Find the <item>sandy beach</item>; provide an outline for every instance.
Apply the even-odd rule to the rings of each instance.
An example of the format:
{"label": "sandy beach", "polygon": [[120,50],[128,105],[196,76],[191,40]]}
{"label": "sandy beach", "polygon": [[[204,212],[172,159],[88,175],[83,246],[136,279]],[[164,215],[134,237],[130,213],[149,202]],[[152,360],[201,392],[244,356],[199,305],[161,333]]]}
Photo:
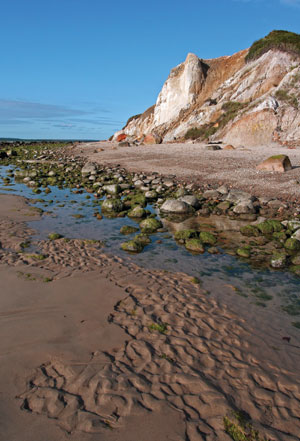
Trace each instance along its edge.
{"label": "sandy beach", "polygon": [[[229,310],[225,302],[215,300],[188,275],[146,270],[118,257],[104,254],[98,244],[77,240],[40,241],[38,247],[47,257],[42,262],[15,252],[19,243],[32,233],[23,221],[30,207],[23,198],[0,195],[1,248],[0,252],[1,292],[1,373],[0,377],[1,405],[1,440],[21,441],[60,440],[108,440],[149,441],[154,439],[185,440],[231,440],[224,432],[223,417],[240,410],[251,417],[252,424],[271,440],[293,441],[297,439],[300,429],[299,413],[300,391],[299,363],[300,351],[297,328],[287,334],[287,323],[274,312],[265,324],[263,311],[240,301],[236,310]],[[17,233],[10,237],[7,232],[12,228]],[[216,287],[228,293],[231,287]]]}
{"label": "sandy beach", "polygon": [[[70,155],[79,155],[87,160],[109,165],[114,165],[118,164],[130,171],[144,174],[156,172],[165,176],[176,176],[176,179],[189,183],[194,183],[205,186],[217,187],[224,184],[236,188],[247,191],[261,197],[280,198],[286,200],[299,200],[300,192],[300,177],[299,173],[300,159],[300,150],[287,148],[276,143],[254,147],[238,147],[234,150],[220,150],[212,151],[206,150],[207,144],[195,143],[177,143],[121,147],[115,142],[98,142],[96,143],[81,143],[76,147],[67,149]],[[257,171],[256,166],[268,157],[280,154],[288,155],[294,169],[287,173],[280,173]]]}

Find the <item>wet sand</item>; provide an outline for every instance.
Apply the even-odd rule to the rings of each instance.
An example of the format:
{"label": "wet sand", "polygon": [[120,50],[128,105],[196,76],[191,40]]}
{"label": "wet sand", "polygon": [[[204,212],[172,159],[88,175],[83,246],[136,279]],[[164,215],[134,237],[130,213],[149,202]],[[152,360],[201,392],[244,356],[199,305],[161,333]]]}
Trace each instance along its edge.
{"label": "wet sand", "polygon": [[0,342],[1,440],[19,441],[62,440],[102,440],[149,441],[154,439],[173,440],[229,440],[223,429],[223,417],[233,411],[242,410],[250,415],[255,427],[272,440],[295,441],[300,433],[299,407],[300,401],[300,345],[296,328],[289,342],[285,338],[284,322],[275,314],[266,326],[264,313],[241,303],[238,311],[229,310],[224,301],[214,299],[188,275],[146,270],[120,258],[103,254],[98,243],[79,240],[40,241],[37,248],[48,257],[41,261],[15,252],[18,246],[5,225],[13,225],[23,241],[30,232],[22,221],[28,206],[22,198],[0,196],[1,241],[6,240],[0,253],[1,294],[0,301]]}

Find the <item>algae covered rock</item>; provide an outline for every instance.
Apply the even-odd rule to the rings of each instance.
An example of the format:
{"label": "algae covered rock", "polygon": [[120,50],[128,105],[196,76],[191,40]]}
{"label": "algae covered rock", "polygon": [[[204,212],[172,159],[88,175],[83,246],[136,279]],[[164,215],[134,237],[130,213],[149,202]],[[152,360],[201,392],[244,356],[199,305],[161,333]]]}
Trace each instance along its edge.
{"label": "algae covered rock", "polygon": [[49,239],[51,240],[55,240],[59,239],[63,237],[64,236],[58,233],[50,233],[48,236]]}
{"label": "algae covered rock", "polygon": [[187,229],[187,230],[176,231],[174,237],[177,240],[186,240],[188,239],[197,237],[197,233],[196,231],[191,229]]}
{"label": "algae covered rock", "polygon": [[113,195],[117,195],[120,191],[120,186],[116,184],[109,184],[111,185],[107,185],[103,186],[103,190],[107,193]]}
{"label": "algae covered rock", "polygon": [[101,205],[102,211],[113,212],[121,212],[123,209],[123,204],[121,200],[119,199],[105,199]]}
{"label": "algae covered rock", "polygon": [[131,209],[128,213],[128,217],[135,218],[140,218],[144,217],[146,213],[143,207],[139,206],[135,206],[135,207]]}
{"label": "algae covered rock", "polygon": [[215,245],[217,241],[217,239],[212,233],[203,231],[201,231],[199,237],[202,243],[211,245]]}
{"label": "algae covered rock", "polygon": [[291,261],[294,265],[299,265],[300,267],[300,254],[298,254],[292,258]]}
{"label": "algae covered rock", "polygon": [[256,237],[260,235],[261,234],[259,228],[254,225],[247,225],[240,228],[240,230],[241,234],[248,237]]}
{"label": "algae covered rock", "polygon": [[186,190],[184,188],[180,188],[175,192],[174,196],[177,198],[183,197],[186,193]]}
{"label": "algae covered rock", "polygon": [[151,240],[149,236],[145,234],[142,233],[135,236],[133,240],[140,243],[144,246],[145,246],[151,243]]}
{"label": "algae covered rock", "polygon": [[120,229],[120,233],[124,235],[126,235],[134,233],[138,231],[138,228],[131,226],[126,225],[124,226]]}
{"label": "algae covered rock", "polygon": [[236,252],[238,256],[245,258],[249,258],[251,254],[250,248],[246,247],[240,247],[242,248],[238,248]]}
{"label": "algae covered rock", "polygon": [[231,206],[231,202],[227,201],[223,201],[221,202],[217,205],[217,209],[223,212],[225,212],[229,210]]}
{"label": "algae covered rock", "polygon": [[294,238],[288,238],[284,244],[285,249],[287,249],[289,251],[295,251],[295,252],[300,250],[300,241]]}
{"label": "algae covered rock", "polygon": [[219,254],[219,252],[218,248],[213,246],[214,247],[209,247],[207,250],[208,253],[213,254]]}
{"label": "algae covered rock", "polygon": [[185,248],[190,251],[198,253],[204,253],[205,249],[203,244],[200,239],[195,238],[191,238],[191,239],[186,240],[185,244]]}
{"label": "algae covered rock", "polygon": [[138,242],[134,240],[130,240],[121,244],[122,251],[123,250],[128,252],[137,253],[142,252],[143,250],[143,246],[141,242]]}
{"label": "algae covered rock", "polygon": [[298,276],[300,276],[300,265],[293,265],[289,267],[289,271],[290,271],[294,274]]}
{"label": "algae covered rock", "polygon": [[267,221],[265,221],[261,223],[256,226],[263,235],[272,234],[274,231],[272,224],[271,224]]}
{"label": "algae covered rock", "polygon": [[282,242],[280,243],[284,243],[287,239],[287,236],[284,231],[279,231],[281,232],[274,232],[272,237],[277,241]]}
{"label": "algae covered rock", "polygon": [[123,200],[126,206],[129,206],[133,208],[136,205],[144,207],[147,205],[147,201],[145,195],[140,193],[137,194],[129,195],[124,198]]}
{"label": "algae covered rock", "polygon": [[285,229],[284,228],[284,227],[280,221],[276,220],[275,220],[270,219],[266,221],[268,224],[272,226],[274,232],[280,232]]}
{"label": "algae covered rock", "polygon": [[282,268],[286,265],[287,257],[285,253],[274,253],[271,258],[270,263],[272,268]]}
{"label": "algae covered rock", "polygon": [[162,223],[158,220],[154,218],[149,218],[151,217],[147,218],[140,223],[140,226],[142,233],[153,233],[157,231],[158,229],[162,227]]}

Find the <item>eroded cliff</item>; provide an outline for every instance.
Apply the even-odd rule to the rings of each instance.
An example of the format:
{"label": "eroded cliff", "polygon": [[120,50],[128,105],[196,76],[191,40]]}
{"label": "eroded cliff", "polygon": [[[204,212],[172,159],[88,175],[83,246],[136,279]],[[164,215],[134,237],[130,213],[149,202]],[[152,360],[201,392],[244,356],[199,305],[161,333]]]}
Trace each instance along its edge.
{"label": "eroded cliff", "polygon": [[114,140],[122,133],[132,140],[142,141],[145,135],[151,134],[156,141],[172,142],[185,139],[218,140],[237,145],[259,145],[275,141],[283,143],[296,142],[300,139],[300,113],[298,109],[300,94],[300,54],[288,39],[287,44],[275,44],[274,41],[279,38],[292,38],[298,43],[297,35],[283,31],[274,31],[266,37],[254,43],[253,47],[241,51],[233,55],[212,59],[204,60],[190,53],[184,62],[172,69],[158,96],[156,104],[140,115],[129,119],[125,127],[114,135]]}

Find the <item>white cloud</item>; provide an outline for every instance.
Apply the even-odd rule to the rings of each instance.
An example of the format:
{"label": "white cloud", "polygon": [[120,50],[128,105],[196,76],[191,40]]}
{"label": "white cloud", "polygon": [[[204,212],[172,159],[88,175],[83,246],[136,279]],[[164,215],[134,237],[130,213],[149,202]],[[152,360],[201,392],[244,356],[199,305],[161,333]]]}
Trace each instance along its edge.
{"label": "white cloud", "polygon": [[0,118],[10,119],[25,118],[25,119],[40,118],[44,119],[56,117],[67,117],[79,115],[83,115],[87,114],[87,112],[58,105],[46,104],[32,102],[11,100],[0,99]]}

